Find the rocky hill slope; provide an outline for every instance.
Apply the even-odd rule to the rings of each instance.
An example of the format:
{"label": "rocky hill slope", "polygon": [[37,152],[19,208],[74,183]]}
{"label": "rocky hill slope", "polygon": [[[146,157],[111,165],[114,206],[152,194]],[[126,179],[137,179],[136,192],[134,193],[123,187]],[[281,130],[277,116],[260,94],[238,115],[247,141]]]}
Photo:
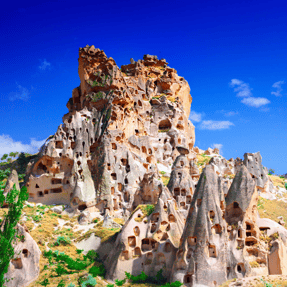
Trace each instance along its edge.
{"label": "rocky hill slope", "polygon": [[[7,278],[17,277],[17,285],[10,281],[7,286],[75,286],[86,286],[84,282],[97,280],[97,285],[117,284],[135,285],[138,281],[148,286],[163,286],[166,282],[181,282],[184,286],[232,284],[234,280],[276,274],[287,275],[286,255],[287,235],[284,223],[287,219],[284,179],[270,176],[263,165],[260,153],[245,153],[243,159],[226,159],[220,155],[218,149],[204,151],[194,146],[195,140],[194,126],[188,119],[192,99],[187,81],[168,66],[166,61],[150,55],[144,55],[143,59],[118,68],[114,60],[92,45],[79,49],[79,66],[80,86],[74,89],[67,105],[68,111],[56,133],[48,138],[38,154],[33,157],[27,167],[24,184],[28,187],[29,200],[26,204],[18,227],[27,241],[16,243],[15,247],[22,255],[11,262]],[[17,180],[14,171],[7,180],[6,195]]]}

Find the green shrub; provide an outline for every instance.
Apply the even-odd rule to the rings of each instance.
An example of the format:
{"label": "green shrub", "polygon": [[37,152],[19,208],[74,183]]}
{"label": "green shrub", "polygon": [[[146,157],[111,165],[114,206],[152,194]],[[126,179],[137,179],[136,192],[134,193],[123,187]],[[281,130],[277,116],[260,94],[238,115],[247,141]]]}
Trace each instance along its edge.
{"label": "green shrub", "polygon": [[42,286],[48,286],[50,284],[47,278],[45,279],[41,282],[38,283]]}
{"label": "green shrub", "polygon": [[92,287],[96,285],[97,283],[95,278],[93,278],[89,273],[87,280],[82,283],[81,286],[82,287]]}
{"label": "green shrub", "polygon": [[8,213],[4,215],[3,222],[1,223],[0,236],[0,286],[4,286],[5,279],[4,278],[4,274],[7,273],[8,269],[11,259],[13,259],[15,254],[13,244],[16,240],[16,230],[15,228],[21,216],[22,210],[24,206],[24,201],[28,200],[29,195],[28,195],[26,187],[22,187],[20,191],[16,189],[16,185],[14,183],[13,187],[8,194],[4,197],[4,185],[0,183],[0,209],[3,205],[5,201],[8,206]]}
{"label": "green shrub", "polygon": [[98,259],[99,257],[98,253],[94,250],[89,250],[87,254],[85,255],[84,256],[85,261],[87,259],[94,261]]}
{"label": "green shrub", "polygon": [[100,276],[104,276],[106,271],[103,265],[99,265],[101,266],[93,266],[89,269],[89,273],[94,277]]}
{"label": "green shrub", "polygon": [[57,240],[54,244],[54,246],[59,246],[61,244],[65,246],[71,244],[71,241],[69,237],[59,236],[58,235]]}
{"label": "green shrub", "polygon": [[116,286],[122,286],[126,281],[126,279],[120,280],[116,279],[115,282]]}
{"label": "green shrub", "polygon": [[57,286],[58,287],[64,287],[65,285],[64,281],[62,280],[64,279],[62,279]]}

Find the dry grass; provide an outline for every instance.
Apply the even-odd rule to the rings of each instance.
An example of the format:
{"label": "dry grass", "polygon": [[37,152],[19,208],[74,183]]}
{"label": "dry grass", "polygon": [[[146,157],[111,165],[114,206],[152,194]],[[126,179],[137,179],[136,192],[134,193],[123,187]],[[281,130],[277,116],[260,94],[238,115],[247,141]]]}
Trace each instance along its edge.
{"label": "dry grass", "polygon": [[277,176],[272,175],[268,175],[269,177],[272,181],[275,187],[276,186],[277,186],[285,188],[285,186],[284,179]]}
{"label": "dry grass", "polygon": [[170,178],[165,176],[161,176],[161,179],[164,185],[167,186],[170,179]]}
{"label": "dry grass", "polygon": [[197,166],[204,166],[210,161],[211,157],[204,154],[197,154],[196,156],[198,161],[197,162]]}
{"label": "dry grass", "polygon": [[278,222],[278,218],[279,216],[283,216],[284,221],[287,222],[287,203],[283,202],[284,201],[272,200],[268,200],[261,197],[260,197],[257,205],[259,214],[261,218],[269,218],[277,222]]}
{"label": "dry grass", "polygon": [[113,220],[117,223],[123,226],[125,223],[124,219],[122,218],[114,218]]}

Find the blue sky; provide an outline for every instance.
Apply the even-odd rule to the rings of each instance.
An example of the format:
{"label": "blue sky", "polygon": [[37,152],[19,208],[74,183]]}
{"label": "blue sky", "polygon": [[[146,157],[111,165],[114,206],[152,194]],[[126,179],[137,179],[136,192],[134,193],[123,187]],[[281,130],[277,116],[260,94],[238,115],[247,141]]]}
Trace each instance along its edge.
{"label": "blue sky", "polygon": [[144,54],[151,54],[166,59],[170,66],[188,81],[193,99],[190,118],[196,128],[196,146],[202,149],[215,146],[220,146],[224,157],[229,158],[243,157],[244,152],[261,152],[264,166],[275,169],[278,174],[287,173],[287,116],[287,26],[286,13],[287,3],[282,1],[250,1],[86,1],[74,3],[70,1],[26,1],[6,3],[1,7],[0,29],[1,33],[0,42],[0,111],[0,155],[7,152],[24,150],[33,153],[48,136],[55,133],[63,115],[68,112],[66,104],[72,93],[72,89],[80,84],[78,73],[78,49],[88,44],[105,51],[106,55],[113,58],[119,67],[124,64],[128,64],[131,58],[137,60],[142,58]]}

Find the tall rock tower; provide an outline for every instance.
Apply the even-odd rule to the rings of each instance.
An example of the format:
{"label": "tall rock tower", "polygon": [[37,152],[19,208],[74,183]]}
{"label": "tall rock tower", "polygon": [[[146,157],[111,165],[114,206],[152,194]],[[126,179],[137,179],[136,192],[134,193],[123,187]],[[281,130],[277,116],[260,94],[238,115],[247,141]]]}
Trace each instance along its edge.
{"label": "tall rock tower", "polygon": [[121,216],[130,213],[139,202],[156,204],[160,193],[160,172],[162,168],[170,170],[174,160],[179,154],[176,145],[182,145],[189,149],[193,147],[195,139],[194,127],[188,119],[192,99],[189,93],[190,89],[186,80],[178,75],[175,70],[169,67],[164,59],[158,60],[156,56],[144,55],[143,60],[133,61],[119,69],[114,60],[106,56],[104,52],[92,46],[87,46],[79,49],[79,74],[81,82],[80,86],[74,89],[72,95],[67,104],[69,111],[63,118],[63,122],[54,135],[48,138],[37,158],[29,165],[27,177],[27,185],[31,201],[47,204],[69,204],[72,208],[82,210],[87,209],[103,212],[108,208],[111,215]]}

